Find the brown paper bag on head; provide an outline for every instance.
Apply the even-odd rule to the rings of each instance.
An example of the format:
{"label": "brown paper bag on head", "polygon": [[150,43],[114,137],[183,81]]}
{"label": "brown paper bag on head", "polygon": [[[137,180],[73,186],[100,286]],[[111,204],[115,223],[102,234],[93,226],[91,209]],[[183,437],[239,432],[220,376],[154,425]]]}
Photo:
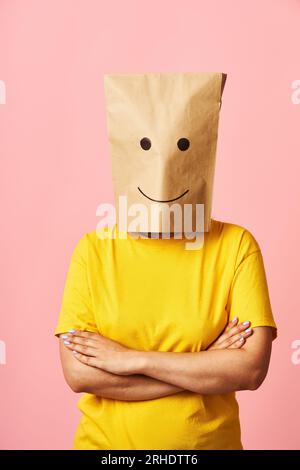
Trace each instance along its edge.
{"label": "brown paper bag on head", "polygon": [[[125,226],[127,231],[162,232],[173,232],[198,231],[196,205],[204,205],[203,231],[209,231],[210,224],[219,114],[223,89],[225,84],[226,74],[218,73],[153,73],[125,74],[117,73],[104,75],[104,86],[106,106],[109,147],[112,160],[113,182],[118,221],[127,219]],[[169,219],[162,214],[170,214]],[[150,215],[160,213],[159,217]]]}

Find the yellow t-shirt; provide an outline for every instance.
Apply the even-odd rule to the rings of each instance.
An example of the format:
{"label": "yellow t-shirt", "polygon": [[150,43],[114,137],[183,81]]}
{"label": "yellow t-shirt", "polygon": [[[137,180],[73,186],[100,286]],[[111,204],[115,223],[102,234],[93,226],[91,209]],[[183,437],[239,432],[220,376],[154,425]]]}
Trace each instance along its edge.
{"label": "yellow t-shirt", "polygon": [[[206,349],[220,334],[229,320],[237,316],[240,322],[250,320],[252,326],[272,326],[276,338],[277,330],[272,313],[261,251],[255,239],[248,230],[238,225],[212,220],[211,232],[205,234],[204,248],[197,250],[186,250],[184,239],[135,239],[129,235],[126,239],[114,238],[99,239],[95,230],[83,235],[74,249],[67,277],[58,324],[55,331],[56,335],[73,328],[98,332],[129,347],[147,351],[199,352]],[[238,405],[234,393],[210,395],[201,395],[187,390],[173,395],[156,399],[140,401],[126,401],[102,398],[91,394],[84,394],[77,404],[83,414],[75,435],[74,449],[242,449]]]}

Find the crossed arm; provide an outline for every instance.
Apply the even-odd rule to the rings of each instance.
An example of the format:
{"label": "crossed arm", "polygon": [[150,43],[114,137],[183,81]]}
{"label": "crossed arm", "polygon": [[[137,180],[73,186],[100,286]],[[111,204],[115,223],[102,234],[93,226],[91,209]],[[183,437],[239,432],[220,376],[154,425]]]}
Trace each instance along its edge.
{"label": "crossed arm", "polygon": [[94,394],[106,398],[129,401],[144,400],[148,400],[174,394],[183,390],[171,384],[139,374],[125,375],[119,375],[85,364],[74,357],[71,351],[66,348],[61,339],[60,342],[60,351],[64,374],[66,380],[68,384],[75,393],[84,392]]}
{"label": "crossed arm", "polygon": [[146,400],[163,397],[187,390],[193,392],[203,394],[219,394],[242,390],[255,390],[260,386],[267,374],[271,352],[272,340],[272,327],[257,327],[249,330],[248,325],[237,324],[237,319],[228,324],[227,328],[213,344],[205,351],[190,353],[147,351],[140,351],[128,348],[99,334],[79,331],[73,331],[60,336],[60,352],[63,369],[66,380],[73,391],[91,393],[106,398],[121,400]]}

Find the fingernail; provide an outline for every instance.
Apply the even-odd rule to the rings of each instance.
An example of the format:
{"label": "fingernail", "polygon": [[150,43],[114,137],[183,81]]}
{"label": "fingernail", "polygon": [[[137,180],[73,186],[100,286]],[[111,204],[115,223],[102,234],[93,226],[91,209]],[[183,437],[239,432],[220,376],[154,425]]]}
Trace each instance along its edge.
{"label": "fingernail", "polygon": [[232,322],[236,322],[237,321],[237,317],[234,317],[232,320]]}
{"label": "fingernail", "polygon": [[70,345],[72,343],[68,342],[70,341],[64,340],[64,344],[66,345]]}
{"label": "fingernail", "polygon": [[71,329],[67,331],[72,334],[76,332],[76,330],[75,329]]}
{"label": "fingernail", "polygon": [[251,330],[251,328],[248,328],[244,331],[246,332],[250,332]]}
{"label": "fingernail", "polygon": [[243,321],[243,325],[249,325],[251,323],[249,321],[245,321],[244,323]]}
{"label": "fingernail", "polygon": [[61,335],[61,338],[64,339],[68,339],[68,335]]}
{"label": "fingernail", "polygon": [[77,354],[77,351],[73,350],[72,352],[73,354]]}

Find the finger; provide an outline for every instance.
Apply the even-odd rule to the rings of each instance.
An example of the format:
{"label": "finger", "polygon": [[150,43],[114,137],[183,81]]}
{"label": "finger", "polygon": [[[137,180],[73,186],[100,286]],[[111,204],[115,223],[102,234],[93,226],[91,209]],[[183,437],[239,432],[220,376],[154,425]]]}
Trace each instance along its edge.
{"label": "finger", "polygon": [[223,342],[228,340],[228,338],[239,333],[239,332],[244,330],[249,326],[250,322],[245,322],[235,326],[230,324],[233,322],[233,320],[235,324],[238,321],[234,319],[233,318],[232,322],[229,322],[228,326],[225,330],[220,336],[215,343],[217,345],[221,345],[221,347],[223,346]]}
{"label": "finger", "polygon": [[244,337],[242,337],[236,341],[227,348],[230,349],[234,349],[241,348],[244,344],[246,340]]}
{"label": "finger", "polygon": [[69,343],[70,344],[78,344],[84,346],[88,346],[92,348],[96,348],[97,346],[97,342],[88,338],[83,338],[74,336],[70,336],[66,339]]}
{"label": "finger", "polygon": [[[80,344],[86,344],[91,345],[91,346],[96,344],[97,340],[96,340],[99,335],[91,336],[89,333],[84,335],[82,334],[78,334],[77,330],[71,330],[69,331],[74,331],[74,333],[70,333],[70,332],[60,335],[60,336],[64,341],[73,342],[77,342]],[[84,341],[87,343],[82,343],[79,341]],[[86,332],[80,332],[83,333],[88,333]]]}
{"label": "finger", "polygon": [[251,328],[247,328],[246,330],[239,333],[230,338],[231,340],[231,344],[233,344],[238,341],[242,338],[248,339],[247,338],[253,333],[253,329]]}
{"label": "finger", "polygon": [[65,346],[69,349],[73,351],[78,352],[87,356],[91,356],[95,357],[96,355],[97,350],[94,348],[92,348],[89,346],[82,345],[71,343],[68,341],[64,341]]}
{"label": "finger", "polygon": [[225,330],[226,333],[228,331],[236,325],[238,321],[238,317],[234,317],[228,324]]}
{"label": "finger", "polygon": [[220,346],[221,349],[228,348],[234,344],[236,342],[240,340],[245,339],[250,336],[253,332],[254,331],[250,328],[247,329],[247,330],[239,332],[232,336],[227,337],[226,340],[221,343]]}
{"label": "finger", "polygon": [[238,321],[238,317],[234,317],[227,325],[219,337],[214,343],[215,346],[220,345],[227,337],[226,333],[227,333],[233,328],[234,328]]}
{"label": "finger", "polygon": [[96,340],[99,335],[98,333],[86,331],[72,329],[68,331],[68,334],[73,336],[76,337],[87,338],[92,340],[92,339]]}
{"label": "finger", "polygon": [[76,359],[82,363],[93,367],[97,367],[98,361],[96,358],[89,356],[87,356],[76,351],[73,351],[73,354]]}
{"label": "finger", "polygon": [[231,328],[220,337],[220,338],[221,343],[224,339],[226,340],[230,337],[235,335],[247,329],[250,325],[250,321],[246,321],[237,325],[232,328]]}

